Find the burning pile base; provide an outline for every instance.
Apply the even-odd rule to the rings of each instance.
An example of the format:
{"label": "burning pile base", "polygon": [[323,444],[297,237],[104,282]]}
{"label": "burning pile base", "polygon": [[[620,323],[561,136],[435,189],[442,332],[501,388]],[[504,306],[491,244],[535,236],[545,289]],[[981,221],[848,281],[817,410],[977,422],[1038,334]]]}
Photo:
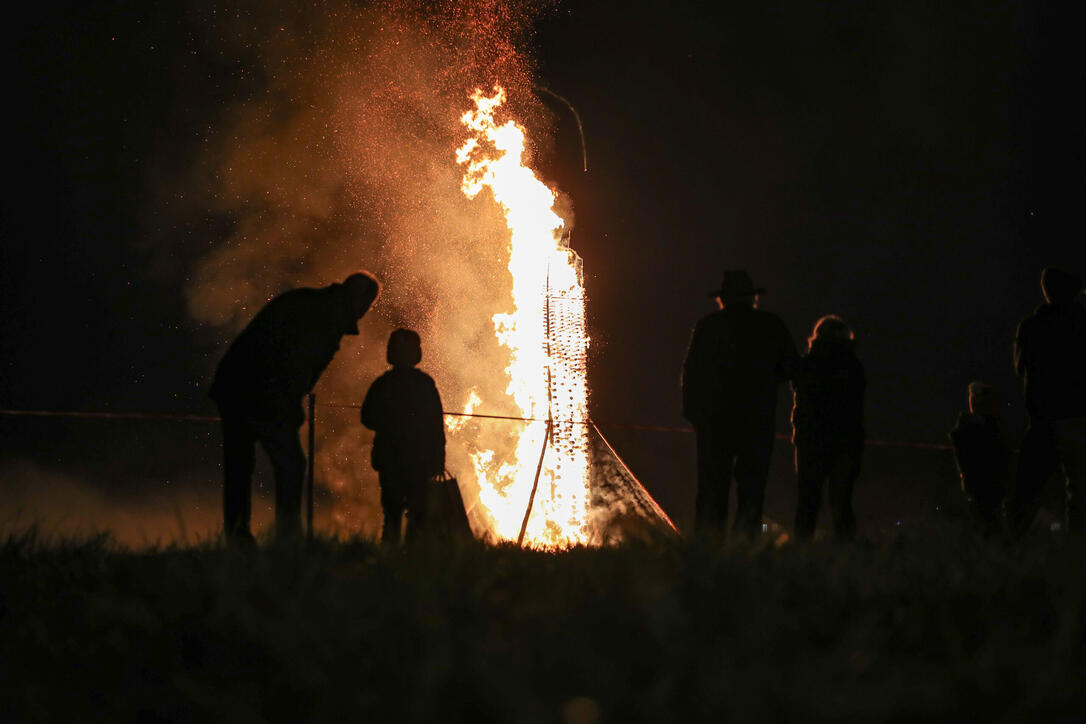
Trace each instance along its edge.
{"label": "burning pile base", "polygon": [[[632,540],[650,540],[679,535],[674,523],[632,472],[594,424],[589,422],[586,426],[588,449],[589,531],[584,543],[592,546],[613,545]],[[460,486],[473,531],[478,539],[494,543],[502,542],[502,538],[495,534],[485,507],[479,503],[478,487],[465,480]],[[547,514],[533,503],[529,517]],[[538,547],[534,541],[528,541],[529,547]]]}

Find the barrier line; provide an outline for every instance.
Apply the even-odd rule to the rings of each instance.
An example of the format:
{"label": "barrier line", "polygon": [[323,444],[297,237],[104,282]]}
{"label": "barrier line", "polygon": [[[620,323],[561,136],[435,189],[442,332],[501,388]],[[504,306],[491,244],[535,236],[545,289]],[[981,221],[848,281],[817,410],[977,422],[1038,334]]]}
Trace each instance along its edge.
{"label": "barrier line", "polygon": [[217,416],[186,414],[135,412],[120,412],[116,413],[106,412],[72,411],[20,410],[0,409],[0,415],[7,416],[73,418],[132,420],[155,420],[205,422],[220,422],[221,418]]}
{"label": "barrier line", "polygon": [[[0,416],[17,417],[70,418],[128,420],[152,420],[198,422],[221,422],[221,417],[204,415],[143,412],[104,412],[0,409]],[[609,422],[595,422],[590,421],[556,421],[565,424],[591,425],[621,430],[677,433],[688,434],[695,432],[692,427],[651,425]],[[876,447],[893,447],[935,450],[952,450],[952,446],[947,444],[880,440],[866,440],[864,445]],[[548,422],[543,418],[534,418],[476,413],[444,412],[446,416],[502,420],[522,422]],[[360,409],[362,405],[345,403],[316,403],[319,407],[346,409]],[[777,433],[776,440],[790,440],[791,436]]]}

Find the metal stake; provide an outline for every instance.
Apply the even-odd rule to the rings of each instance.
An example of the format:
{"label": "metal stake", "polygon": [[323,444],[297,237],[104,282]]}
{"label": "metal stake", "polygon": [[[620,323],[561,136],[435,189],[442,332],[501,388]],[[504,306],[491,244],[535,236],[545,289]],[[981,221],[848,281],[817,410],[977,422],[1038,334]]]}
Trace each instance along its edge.
{"label": "metal stake", "polygon": [[547,447],[551,436],[553,421],[548,419],[546,432],[529,499],[527,509],[524,516],[517,542],[518,548],[522,545],[533,506],[543,463]]}

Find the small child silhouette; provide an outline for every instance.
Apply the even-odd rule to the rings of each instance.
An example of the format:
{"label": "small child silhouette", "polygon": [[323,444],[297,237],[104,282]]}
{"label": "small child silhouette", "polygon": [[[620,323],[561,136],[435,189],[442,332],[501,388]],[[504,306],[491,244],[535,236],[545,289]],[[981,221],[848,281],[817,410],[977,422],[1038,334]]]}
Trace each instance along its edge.
{"label": "small child silhouette", "polygon": [[420,338],[415,331],[400,328],[394,331],[388,340],[387,359],[392,368],[374,381],[367,393],[361,409],[361,423],[375,432],[371,464],[378,471],[384,520],[382,540],[393,545],[399,542],[403,516],[407,512],[407,538],[416,537],[425,527],[425,485],[428,479],[441,473],[445,466],[445,436],[441,401],[433,379],[416,367],[422,356]]}
{"label": "small child silhouette", "polygon": [[1000,507],[1008,486],[1010,452],[1002,434],[998,418],[999,402],[995,389],[984,382],[974,381],[968,386],[968,399],[969,411],[961,413],[950,435],[961,480],[962,489],[969,504],[970,513],[984,535],[997,535],[1000,531]]}

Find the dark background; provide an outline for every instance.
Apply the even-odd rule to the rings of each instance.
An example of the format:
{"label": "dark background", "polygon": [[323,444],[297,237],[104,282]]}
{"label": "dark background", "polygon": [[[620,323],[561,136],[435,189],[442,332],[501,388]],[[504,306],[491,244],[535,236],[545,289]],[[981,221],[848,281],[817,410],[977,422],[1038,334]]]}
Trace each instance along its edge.
{"label": "dark background", "polygon": [[[590,300],[592,409],[598,420],[678,425],[679,372],[690,328],[713,304],[704,293],[718,284],[724,268],[744,267],[768,291],[760,305],[783,316],[800,346],[819,316],[835,312],[855,327],[869,376],[868,431],[874,439],[943,442],[971,379],[987,379],[1004,392],[1011,435],[1023,421],[1010,355],[1015,324],[1039,301],[1038,271],[1049,264],[1086,272],[1079,218],[1084,189],[1082,120],[1074,103],[1085,78],[1075,20],[1045,3],[758,3],[727,5],[568,2],[539,21],[535,37],[541,82],[573,101],[585,122],[589,171],[582,173],[576,127],[560,105],[556,149],[541,171],[573,197],[578,216],[573,245],[584,258]],[[0,262],[0,408],[213,411],[200,388],[218,351],[200,343],[186,318],[182,289],[194,260],[212,244],[156,248],[165,218],[149,218],[155,178],[183,168],[189,150],[174,141],[215,115],[244,81],[230,64],[196,52],[199,33],[182,6],[116,3],[33,6],[8,45],[13,67]],[[690,489],[689,437],[615,432],[612,440],[666,507],[684,518]],[[67,449],[107,451],[117,440],[116,429],[86,423],[48,428],[1,419],[5,456],[42,455],[63,463]],[[116,473],[97,479],[117,492],[148,480]],[[191,437],[214,433],[177,428],[179,459],[191,460]],[[953,475],[945,457],[929,464],[912,456],[916,468]],[[774,479],[787,475],[787,445],[781,445]],[[898,459],[878,462],[885,469],[909,466]],[[151,445],[162,456],[171,434]]]}

